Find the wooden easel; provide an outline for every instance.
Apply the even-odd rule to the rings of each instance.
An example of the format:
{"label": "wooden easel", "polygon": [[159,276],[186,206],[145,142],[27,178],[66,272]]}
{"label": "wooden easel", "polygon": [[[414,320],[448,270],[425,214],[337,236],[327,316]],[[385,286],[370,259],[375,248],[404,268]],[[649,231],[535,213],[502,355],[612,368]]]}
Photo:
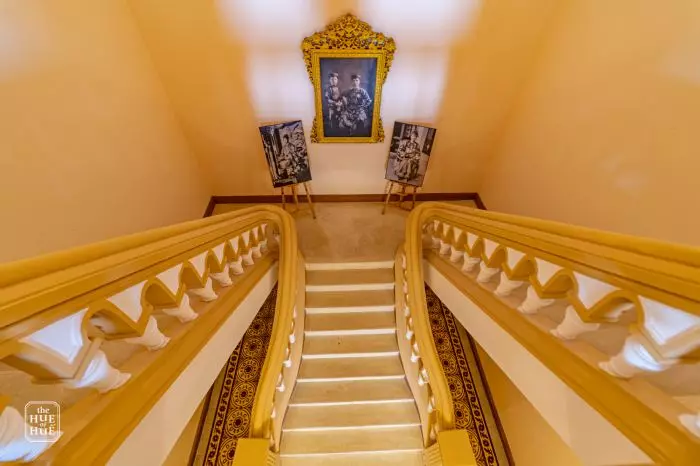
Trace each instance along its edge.
{"label": "wooden easel", "polygon": [[[404,184],[391,181],[388,181],[385,189],[386,193],[382,214],[385,214],[387,207],[390,203],[391,195],[395,193],[399,195],[399,199],[396,203],[398,207],[404,210],[411,210],[415,207],[417,191],[418,187],[411,185]],[[404,197],[408,196],[407,189],[412,189],[412,202],[410,208],[404,207],[403,203],[408,201],[404,201]],[[401,188],[397,191],[394,191],[395,188]]]}
{"label": "wooden easel", "polygon": [[[293,185],[285,186],[281,187],[282,204],[282,208],[286,211],[286,206],[285,189],[290,188],[296,208],[289,213],[295,213],[299,211],[300,207],[298,197],[298,188],[299,184],[295,184]],[[304,189],[309,207],[312,214],[313,219],[316,219],[316,215],[311,196],[310,189],[307,182],[301,183],[304,187]]]}

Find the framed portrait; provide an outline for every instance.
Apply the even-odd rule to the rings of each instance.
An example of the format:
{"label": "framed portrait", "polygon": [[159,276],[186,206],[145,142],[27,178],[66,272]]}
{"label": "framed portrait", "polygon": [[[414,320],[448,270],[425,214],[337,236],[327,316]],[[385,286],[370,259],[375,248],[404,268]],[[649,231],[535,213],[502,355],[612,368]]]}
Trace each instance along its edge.
{"label": "framed portrait", "polygon": [[396,47],[393,39],[373,31],[369,25],[361,21],[351,14],[347,14],[328,26],[325,30],[304,39],[302,48],[308,73],[314,87],[315,117],[311,133],[311,142],[369,143],[384,141],[384,132],[380,113],[381,101],[381,91],[392,62]]}
{"label": "framed portrait", "polygon": [[422,187],[436,133],[436,129],[418,125],[399,122],[395,122],[386,168],[385,180],[417,187]]}
{"label": "framed portrait", "polygon": [[265,155],[271,175],[274,188],[297,184],[311,181],[311,176],[309,159],[301,120],[259,127]]}

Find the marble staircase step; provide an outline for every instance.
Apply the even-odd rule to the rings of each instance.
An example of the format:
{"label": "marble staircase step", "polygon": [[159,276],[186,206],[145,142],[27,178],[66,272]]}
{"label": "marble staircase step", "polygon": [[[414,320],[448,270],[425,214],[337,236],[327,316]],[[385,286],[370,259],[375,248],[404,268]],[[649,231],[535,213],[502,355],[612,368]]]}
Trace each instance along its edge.
{"label": "marble staircase step", "polygon": [[380,452],[328,455],[304,455],[292,457],[285,457],[281,458],[281,466],[356,466],[360,465],[365,466],[423,466],[422,452],[413,451],[389,451],[387,452]]}
{"label": "marble staircase step", "polygon": [[290,407],[285,416],[284,431],[304,431],[324,429],[334,429],[341,430],[351,428],[375,426],[407,426],[411,425],[416,426],[420,425],[420,419],[415,405],[411,403],[388,403],[383,405],[365,404],[330,406],[296,406]]}
{"label": "marble staircase step", "polygon": [[392,355],[398,354],[398,346],[395,334],[378,335],[341,335],[319,336],[306,336],[302,353],[304,359],[336,358],[349,357],[372,357]]}
{"label": "marble staircase step", "polygon": [[391,403],[408,403],[414,405],[414,398],[404,378],[384,380],[367,380],[332,382],[297,383],[289,406],[361,404],[377,405]]}
{"label": "marble staircase step", "polygon": [[280,454],[283,458],[289,455],[346,453],[381,451],[422,451],[423,442],[420,427],[416,426],[400,426],[402,427],[376,428],[361,428],[341,431],[335,430],[307,432],[285,432],[281,439]]}
{"label": "marble staircase step", "polygon": [[306,292],[306,308],[307,314],[334,313],[362,312],[371,311],[380,312],[378,311],[391,312],[394,310],[394,304],[395,298],[393,290],[371,290],[367,291],[339,292]]}
{"label": "marble staircase step", "polygon": [[392,269],[362,269],[354,270],[351,269],[347,270],[306,270],[306,291],[310,292],[351,291],[393,290],[394,286],[394,273]]}
{"label": "marble staircase step", "polygon": [[299,383],[312,383],[320,381],[335,381],[385,379],[403,379],[405,375],[401,361],[398,355],[369,358],[364,358],[318,359],[302,360],[297,381]]}
{"label": "marble staircase step", "polygon": [[363,313],[344,313],[322,314],[312,314],[306,316],[305,330],[306,336],[321,335],[361,335],[384,334],[395,334],[395,317],[393,313],[383,312],[365,312]]}

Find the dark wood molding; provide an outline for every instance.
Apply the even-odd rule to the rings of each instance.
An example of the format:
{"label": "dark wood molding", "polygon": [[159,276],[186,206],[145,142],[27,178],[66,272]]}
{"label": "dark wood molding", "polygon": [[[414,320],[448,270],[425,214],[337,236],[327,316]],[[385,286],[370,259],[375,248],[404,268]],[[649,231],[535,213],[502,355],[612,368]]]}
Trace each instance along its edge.
{"label": "dark wood molding", "polygon": [[[502,444],[509,463],[511,465],[515,465],[511,448],[501,420],[486,376],[477,347],[477,343],[468,331],[462,327],[467,338],[473,355],[475,359],[477,368],[490,408],[492,414],[498,431],[500,435]],[[455,318],[459,326],[462,326],[460,322]]]}
{"label": "dark wood molding", "polygon": [[209,217],[212,215],[217,203],[215,198],[217,197],[215,196],[211,196],[207,206],[204,214],[203,217]]}
{"label": "dark wood molding", "polygon": [[[211,216],[217,204],[277,204],[281,203],[281,195],[241,195],[239,196],[212,196],[205,212],[204,217]],[[375,202],[379,203],[384,202],[385,194],[312,194],[312,200],[316,203],[345,202]],[[445,201],[470,200],[474,202],[479,209],[487,210],[478,193],[419,193],[415,196],[417,201]],[[299,194],[299,202],[307,202],[305,196]],[[392,201],[398,201],[398,194],[392,194]],[[288,202],[293,200],[290,196],[287,196]],[[406,199],[410,199],[409,195]]]}

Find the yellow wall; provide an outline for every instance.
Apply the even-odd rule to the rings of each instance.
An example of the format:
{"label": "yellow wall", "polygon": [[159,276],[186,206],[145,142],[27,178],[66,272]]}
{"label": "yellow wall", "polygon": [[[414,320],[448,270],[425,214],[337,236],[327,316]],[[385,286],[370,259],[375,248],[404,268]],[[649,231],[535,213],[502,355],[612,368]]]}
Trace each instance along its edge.
{"label": "yellow wall", "polygon": [[494,403],[516,466],[580,466],[582,463],[571,449],[510,380],[507,376],[482,348],[478,346],[478,353],[493,399]]}
{"label": "yellow wall", "polygon": [[700,3],[696,0],[676,0],[669,2],[650,0],[575,0],[560,14],[514,111],[480,189],[483,199],[489,208],[605,229],[700,245],[700,217],[697,213],[700,202],[700,155]]}
{"label": "yellow wall", "polygon": [[120,0],[79,1],[4,0],[0,6],[0,220],[1,224],[0,262],[16,259],[202,216],[210,194],[195,158],[184,139],[126,4]]}
{"label": "yellow wall", "polygon": [[[302,39],[346,12],[353,12],[376,29],[396,38],[398,50],[383,93],[382,116],[389,135],[395,120],[422,122],[439,128],[426,179],[425,190],[435,192],[476,191],[487,152],[518,89],[527,74],[544,26],[557,0],[501,0],[497,2],[473,0],[434,0],[430,2],[407,2],[403,0],[236,0],[164,2],[160,0],[129,0],[162,79],[190,142],[213,180],[215,195],[273,194],[257,127],[266,122],[302,119],[308,139],[314,113],[313,90],[304,66],[300,46]],[[310,144],[313,186],[315,193],[376,193],[384,191],[384,166],[388,151],[388,141],[382,144]]]}

